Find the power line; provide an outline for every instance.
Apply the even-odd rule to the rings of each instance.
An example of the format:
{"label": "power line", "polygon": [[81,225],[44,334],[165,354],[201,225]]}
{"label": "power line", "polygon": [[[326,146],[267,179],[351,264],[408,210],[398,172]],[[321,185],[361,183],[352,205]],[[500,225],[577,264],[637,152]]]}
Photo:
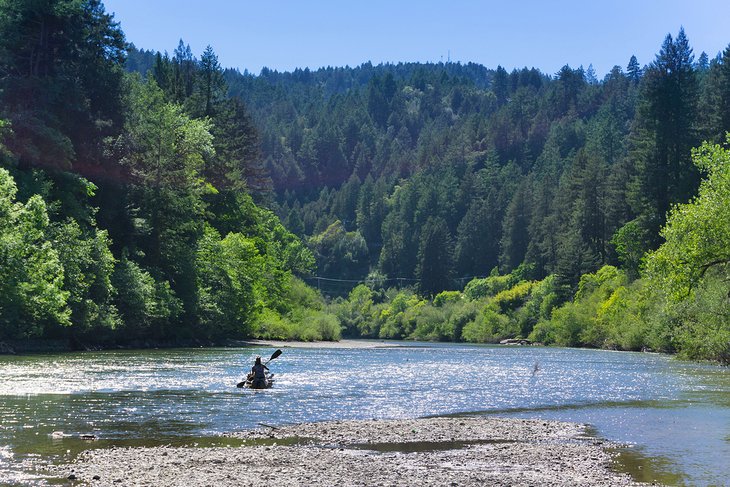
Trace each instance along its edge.
{"label": "power line", "polygon": [[[339,294],[349,289],[354,288],[356,284],[396,283],[398,287],[403,287],[404,284],[419,283],[420,279],[412,278],[400,277],[353,279],[342,279],[319,276],[304,277],[303,280],[308,281],[320,291],[326,294],[334,293]],[[478,276],[466,276],[455,278],[450,278],[451,282],[463,285],[468,281],[487,277],[485,274]]]}
{"label": "power line", "polygon": [[[420,282],[420,280],[415,278],[395,277],[384,278],[346,279],[329,278],[321,276],[311,276],[309,277],[304,277],[303,280],[318,280],[331,282],[352,283],[380,282],[389,281],[399,281]],[[461,281],[485,278],[489,275],[479,275],[477,276],[468,276],[452,278],[450,279],[456,281]]]}

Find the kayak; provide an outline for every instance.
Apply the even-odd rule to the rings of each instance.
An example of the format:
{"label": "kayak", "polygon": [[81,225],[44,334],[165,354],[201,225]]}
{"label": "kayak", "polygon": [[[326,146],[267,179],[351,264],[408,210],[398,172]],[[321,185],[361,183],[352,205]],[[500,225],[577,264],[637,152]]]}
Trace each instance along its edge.
{"label": "kayak", "polygon": [[[237,388],[265,389],[273,387],[274,378],[273,380],[274,374],[268,372],[267,364],[281,355],[283,350],[277,349],[265,363],[263,363],[265,376],[263,380],[255,381],[253,369],[247,375],[245,379],[237,384]],[[260,363],[260,357],[256,357],[256,363]]]}
{"label": "kayak", "polygon": [[273,374],[267,373],[263,381],[254,381],[252,374],[248,375],[245,380],[237,384],[238,389],[239,388],[264,389],[272,388],[274,381]]}

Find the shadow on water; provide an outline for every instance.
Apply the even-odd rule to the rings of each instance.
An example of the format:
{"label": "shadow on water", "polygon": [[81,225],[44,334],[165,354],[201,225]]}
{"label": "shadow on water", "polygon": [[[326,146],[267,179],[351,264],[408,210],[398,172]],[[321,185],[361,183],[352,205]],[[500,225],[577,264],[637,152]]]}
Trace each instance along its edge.
{"label": "shadow on water", "polygon": [[63,456],[67,459],[73,459],[83,452],[97,449],[120,448],[153,448],[157,447],[188,448],[232,448],[258,446],[311,446],[316,444],[316,440],[306,437],[266,438],[247,439],[230,436],[216,435],[212,436],[175,436],[159,438],[126,438],[87,440],[75,437],[64,438],[52,441],[52,446],[38,453]]}
{"label": "shadow on water", "polygon": [[488,415],[512,415],[526,413],[551,412],[556,412],[578,410],[593,410],[599,408],[627,408],[632,407],[641,408],[670,409],[682,407],[686,404],[686,401],[675,401],[637,400],[632,401],[603,401],[553,405],[530,407],[500,408],[494,409],[446,414],[431,415],[426,417],[464,417]]}
{"label": "shadow on water", "polygon": [[628,474],[635,480],[639,482],[652,483],[657,483],[663,485],[686,485],[688,480],[686,475],[676,471],[674,463],[668,459],[660,456],[645,454],[641,448],[631,447],[612,448],[608,450],[615,455],[613,464],[611,466],[614,471]]}
{"label": "shadow on water", "polygon": [[431,441],[411,442],[389,443],[361,443],[346,445],[350,449],[365,450],[380,453],[416,453],[455,450],[463,449],[469,446],[489,444],[497,444],[516,443],[516,440],[494,439],[485,439],[481,440],[443,441],[435,442]]}

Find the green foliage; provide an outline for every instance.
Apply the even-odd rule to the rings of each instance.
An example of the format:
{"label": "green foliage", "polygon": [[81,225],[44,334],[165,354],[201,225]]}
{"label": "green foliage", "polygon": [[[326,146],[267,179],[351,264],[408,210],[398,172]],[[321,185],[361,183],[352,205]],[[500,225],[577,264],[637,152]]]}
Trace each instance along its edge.
{"label": "green foliage", "polygon": [[173,324],[182,315],[183,309],[182,303],[175,295],[167,281],[159,282],[154,279],[151,274],[143,269],[136,263],[128,258],[125,252],[115,268],[112,278],[113,287],[116,291],[115,304],[120,313],[121,319],[120,331],[129,337],[161,338],[173,328]]}
{"label": "green foliage", "polygon": [[693,298],[679,303],[672,303],[669,309],[669,315],[671,326],[672,345],[676,348],[683,357],[695,360],[711,360],[719,362],[725,365],[730,365],[730,304],[727,297],[728,293],[727,276],[716,268],[707,272],[706,276],[694,289]]}
{"label": "green foliage", "polygon": [[309,242],[319,266],[318,273],[323,276],[339,276],[350,279],[362,274],[367,267],[368,249],[365,241],[359,232],[346,232],[341,222],[337,220],[321,233],[312,237]]}
{"label": "green foliage", "polygon": [[674,339],[673,345],[690,357],[728,361],[730,320],[728,315],[727,288],[728,273],[730,263],[730,150],[707,143],[693,153],[695,164],[707,174],[700,186],[698,195],[691,203],[674,206],[662,231],[665,242],[661,247],[647,257],[646,271],[647,279],[658,292],[660,301],[666,299],[665,313],[672,318],[666,325]]}
{"label": "green foliage", "polygon": [[222,239],[215,229],[206,226],[204,235],[199,244],[196,266],[200,280],[198,290],[200,297],[200,320],[205,333],[214,336],[228,336],[233,335],[246,336],[250,334],[264,301],[262,281],[262,275],[264,268],[264,259],[260,254],[253,240],[232,232]]}
{"label": "green foliage", "polygon": [[140,185],[158,190],[164,188],[182,191],[189,190],[203,191],[204,182],[201,178],[205,158],[213,154],[212,137],[210,133],[211,126],[209,121],[193,119],[185,114],[182,107],[166,101],[163,92],[152,79],[142,83],[137,77],[131,76],[128,79],[129,88],[128,111],[126,115],[126,131],[115,146],[122,152],[121,162],[129,167],[131,173]]}
{"label": "green foliage", "polygon": [[[25,52],[22,43],[36,38],[31,26],[39,19],[52,20],[47,35],[56,52],[41,43],[28,54],[38,57],[36,66],[21,57],[4,57],[0,64],[16,74],[0,80],[0,107],[12,120],[0,123],[0,162],[16,166],[25,205],[14,201],[17,190],[11,176],[3,172],[4,217],[0,234],[9,262],[3,264],[4,289],[0,313],[0,336],[67,336],[81,339],[86,343],[129,343],[219,339],[231,336],[252,336],[263,312],[276,313],[295,324],[294,335],[311,339],[336,339],[341,331],[338,320],[324,311],[323,300],[291,274],[308,274],[314,266],[313,256],[299,238],[287,231],[273,212],[258,207],[247,192],[248,182],[256,182],[257,135],[241,100],[228,101],[222,71],[211,48],[207,49],[199,65],[183,44],[172,60],[160,57],[153,77],[121,76],[123,36],[97,0],[74,2],[56,0],[36,5],[13,2],[0,5],[0,52]],[[88,180],[72,173],[40,171],[32,167],[48,165],[90,175]],[[34,103],[17,106],[21,94]],[[63,104],[53,98],[65,89]]]}
{"label": "green foliage", "polygon": [[114,328],[118,325],[119,319],[113,301],[115,291],[110,278],[114,270],[115,260],[110,250],[107,232],[95,229],[90,230],[86,236],[76,221],[70,220],[51,229],[49,233],[54,247],[57,251],[64,271],[64,289],[69,291],[67,303],[71,311],[71,320],[79,332],[85,332],[95,328]]}
{"label": "green foliage", "polygon": [[364,284],[360,284],[352,290],[346,300],[340,299],[334,304],[334,311],[341,323],[343,328],[342,332],[345,336],[354,337],[361,335],[368,336],[374,333],[368,329],[370,324],[374,322],[373,316],[374,294],[372,290]]}
{"label": "green foliage", "polygon": [[271,339],[280,340],[289,339],[295,335],[295,325],[289,319],[270,309],[264,309],[260,317],[260,321],[255,330],[255,336],[265,339]]}
{"label": "green foliage", "polygon": [[518,307],[522,306],[526,301],[535,283],[526,281],[524,281],[517,284],[511,288],[498,293],[491,302],[498,306],[503,313],[509,310],[514,310]]}
{"label": "green foliage", "polygon": [[71,168],[87,176],[114,173],[114,168],[101,156],[103,138],[117,135],[121,129],[121,79],[126,47],[123,34],[110,15],[106,13],[100,0],[56,0],[40,1],[8,0],[0,3],[0,72],[4,73],[0,82],[0,115],[9,119],[14,128],[6,144],[23,165],[66,170]]}
{"label": "green foliage", "polygon": [[35,337],[43,335],[45,325],[70,325],[70,311],[67,305],[70,292],[63,289],[64,271],[58,252],[46,238],[49,222],[45,202],[38,196],[33,196],[25,204],[15,201],[17,190],[15,182],[7,170],[0,168],[0,336],[14,338]]}
{"label": "green foliage", "polygon": [[474,279],[467,284],[464,290],[464,295],[471,300],[477,300],[486,297],[490,297],[509,288],[514,283],[514,277],[510,274],[505,275],[493,275],[486,278],[478,278]]}
{"label": "green foliage", "polygon": [[496,343],[501,339],[510,335],[514,336],[510,329],[510,321],[508,317],[495,310],[491,307],[487,307],[483,312],[478,315],[475,320],[468,323],[463,329],[462,335],[463,339],[469,342],[486,343]]}
{"label": "green foliage", "polygon": [[401,291],[396,294],[384,308],[380,310],[377,320],[380,325],[377,337],[383,338],[408,338],[416,327],[416,323],[415,319],[421,309],[427,304],[411,291]]}
{"label": "green foliage", "polygon": [[255,332],[255,336],[264,339],[282,339],[306,341],[313,341],[322,340],[335,341],[340,339],[341,333],[339,320],[335,316],[321,311],[311,310],[301,316],[302,320],[297,322],[268,309],[263,312],[260,323]]}
{"label": "green foliage", "polygon": [[648,257],[647,274],[658,285],[669,292],[672,298],[681,299],[689,295],[693,287],[701,281],[708,269],[717,268],[722,272],[727,272],[730,261],[730,151],[716,145],[705,144],[693,154],[696,165],[707,173],[707,177],[701,184],[698,195],[691,203],[675,206],[669,216],[667,224],[662,231],[666,243]]}
{"label": "green foliage", "polygon": [[424,295],[432,296],[448,287],[452,273],[452,243],[449,230],[444,220],[433,220],[429,219],[423,229],[417,257],[416,277],[419,282],[419,289]]}
{"label": "green foliage", "polygon": [[639,350],[645,348],[666,349],[666,342],[650,330],[654,325],[651,320],[656,318],[656,302],[649,289],[645,288],[642,281],[629,282],[626,273],[612,266],[604,266],[595,273],[582,275],[574,300],[554,309],[548,317],[544,313],[530,335],[530,339],[544,343],[565,346],[586,346],[630,350]]}
{"label": "green foliage", "polygon": [[616,231],[611,241],[615,248],[619,260],[631,277],[636,278],[639,276],[639,272],[642,260],[646,252],[650,246],[650,240],[646,225],[635,219],[626,223],[626,224]]}
{"label": "green foliage", "polygon": [[[238,335],[311,340],[350,336],[491,342],[519,336],[554,344],[677,351],[689,357],[729,361],[727,296],[730,199],[727,150],[706,144],[690,159],[690,149],[702,139],[720,142],[728,127],[730,47],[721,58],[696,63],[684,32],[666,38],[655,61],[644,72],[633,56],[625,74],[617,66],[601,82],[589,71],[564,66],[552,77],[533,69],[492,70],[473,64],[400,64],[279,73],[264,69],[259,76],[223,70],[210,46],[198,60],[182,40],[172,56],[131,50],[128,67],[144,76],[121,73],[126,50],[123,33],[98,0],[0,1],[0,163],[15,173],[0,172],[0,337],[65,336],[100,341],[215,339]],[[320,276],[367,282],[331,303],[299,279],[315,269]],[[645,252],[652,249],[643,278],[637,280]],[[414,289],[385,289],[392,283],[412,284]],[[488,278],[469,278],[495,268]],[[702,170],[708,175],[696,194]]]}
{"label": "green foliage", "polygon": [[442,307],[447,304],[457,302],[462,298],[462,293],[455,291],[443,291],[435,296],[433,300],[433,305],[436,307]]}
{"label": "green foliage", "polygon": [[290,339],[306,341],[325,340],[337,340],[341,338],[342,328],[341,321],[336,312],[331,312],[325,308],[323,301],[316,291],[297,278],[291,278],[291,284],[287,286],[288,294],[285,298],[290,305],[289,310],[284,314],[269,308],[264,309],[254,329],[254,336],[267,339]]}
{"label": "green foliage", "polygon": [[421,340],[438,341],[452,340],[454,333],[453,327],[450,321],[450,315],[453,310],[453,306],[442,306],[438,307],[432,306],[423,306],[415,317],[415,328],[412,332],[410,337]]}

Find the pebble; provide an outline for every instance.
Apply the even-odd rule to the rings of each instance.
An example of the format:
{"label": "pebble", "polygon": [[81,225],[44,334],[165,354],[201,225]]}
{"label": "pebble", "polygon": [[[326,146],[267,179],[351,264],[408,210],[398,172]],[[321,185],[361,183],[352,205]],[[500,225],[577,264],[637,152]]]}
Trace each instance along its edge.
{"label": "pebble", "polygon": [[[474,487],[483,485],[598,486],[611,487],[639,485],[626,475],[614,472],[610,467],[611,456],[605,449],[614,446],[608,442],[600,445],[585,436],[585,426],[569,423],[483,417],[479,418],[434,418],[407,420],[347,421],[302,424],[282,427],[273,434],[269,431],[250,431],[231,436],[250,439],[250,445],[238,447],[187,448],[181,447],[94,449],[79,457],[72,465],[80,478],[88,478],[94,472],[95,486],[118,484],[191,487],[252,485],[259,487],[277,485],[307,486],[312,485],[457,486]],[[413,442],[428,443],[449,439],[472,442],[466,447],[443,450],[377,453],[354,448],[364,437],[373,444]],[[313,444],[270,447],[256,444],[256,440],[271,436],[277,439],[311,438]],[[59,473],[68,472],[71,465],[58,466]],[[175,458],[174,462],[162,460],[168,453]]]}

